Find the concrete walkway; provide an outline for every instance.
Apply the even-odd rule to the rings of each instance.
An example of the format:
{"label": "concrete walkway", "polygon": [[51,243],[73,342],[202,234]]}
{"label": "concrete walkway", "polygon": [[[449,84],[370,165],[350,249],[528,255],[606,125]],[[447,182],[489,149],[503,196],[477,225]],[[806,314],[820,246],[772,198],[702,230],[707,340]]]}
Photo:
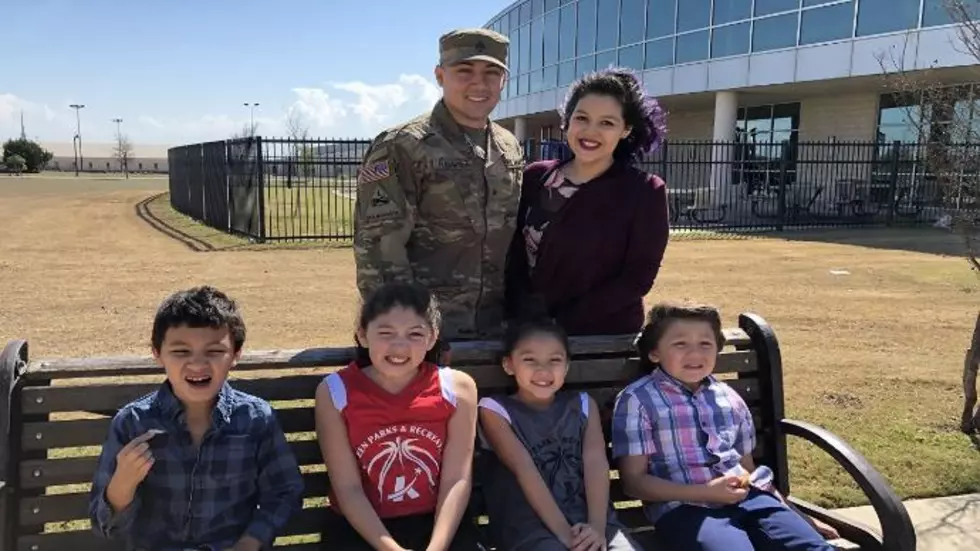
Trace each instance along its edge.
{"label": "concrete walkway", "polygon": [[[973,551],[980,550],[980,493],[949,497],[906,501],[905,505],[913,522],[917,536],[917,551]],[[872,508],[867,506],[835,510],[837,512],[852,518],[880,531],[880,526]]]}

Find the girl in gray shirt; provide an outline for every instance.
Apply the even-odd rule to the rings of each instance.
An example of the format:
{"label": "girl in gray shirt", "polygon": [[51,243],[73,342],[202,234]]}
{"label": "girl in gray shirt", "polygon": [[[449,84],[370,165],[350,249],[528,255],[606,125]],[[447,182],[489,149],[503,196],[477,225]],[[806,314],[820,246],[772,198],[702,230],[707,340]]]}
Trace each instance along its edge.
{"label": "girl in gray shirt", "polygon": [[569,365],[567,337],[563,329],[551,320],[532,320],[511,325],[505,338],[502,364],[505,371],[515,379],[517,389],[513,394],[482,398],[479,403],[480,426],[484,444],[491,452],[490,472],[485,491],[491,528],[500,551],[550,550],[598,551],[631,551],[639,548],[616,520],[609,499],[609,467],[596,402],[584,392],[561,391]]}

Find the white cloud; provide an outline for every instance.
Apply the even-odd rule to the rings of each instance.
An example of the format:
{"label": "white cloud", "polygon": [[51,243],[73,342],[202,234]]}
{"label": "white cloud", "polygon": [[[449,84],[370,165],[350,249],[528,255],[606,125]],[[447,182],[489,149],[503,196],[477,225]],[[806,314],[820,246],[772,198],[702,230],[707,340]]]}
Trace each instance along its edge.
{"label": "white cloud", "polygon": [[[370,83],[362,81],[328,82],[322,87],[298,87],[283,91],[285,101],[268,100],[255,110],[255,120],[262,136],[284,137],[288,134],[286,121],[291,113],[298,113],[308,126],[310,136],[326,138],[371,138],[384,128],[410,119],[430,109],[441,96],[441,91],[432,80],[417,74],[402,74],[392,83]],[[136,143],[180,144],[223,139],[241,131],[249,122],[249,110],[241,109],[230,114],[220,113],[197,116],[162,116],[158,113],[148,112],[132,117],[133,124],[127,124],[126,131]],[[20,134],[20,110],[24,110],[28,134],[44,141],[65,141],[60,137],[72,135],[75,126],[74,114],[65,108],[58,112],[45,104],[31,102],[9,93],[0,93],[0,137]],[[97,141],[110,140],[116,129],[107,118],[106,122],[82,120],[88,135]]]}
{"label": "white cloud", "polygon": [[55,119],[58,114],[46,104],[41,104],[28,101],[9,93],[2,93],[0,96],[0,128],[4,128],[13,125],[17,126],[19,133],[20,117],[22,111],[26,118],[34,118],[39,116],[49,122]]}

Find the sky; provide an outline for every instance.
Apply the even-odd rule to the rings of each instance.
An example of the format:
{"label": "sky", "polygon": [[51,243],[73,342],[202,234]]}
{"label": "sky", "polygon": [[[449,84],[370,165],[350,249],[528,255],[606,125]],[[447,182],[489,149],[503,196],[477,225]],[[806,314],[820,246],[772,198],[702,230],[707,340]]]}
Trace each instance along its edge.
{"label": "sky", "polygon": [[286,117],[307,122],[310,135],[327,138],[372,137],[380,130],[428,110],[441,94],[432,73],[438,58],[438,36],[452,28],[481,26],[510,4],[512,0],[275,0],[176,0],[156,1],[92,0],[34,0],[16,3],[16,24],[4,20],[0,34],[0,52],[4,53],[0,78],[0,141],[19,136],[22,110],[27,136],[45,142],[71,142],[77,121],[70,103],[85,104],[80,112],[82,136],[87,143],[115,140],[117,118],[122,118],[122,131],[135,144],[177,145],[228,137],[248,124],[251,110],[242,104],[258,102],[253,114],[261,136],[287,136]]}

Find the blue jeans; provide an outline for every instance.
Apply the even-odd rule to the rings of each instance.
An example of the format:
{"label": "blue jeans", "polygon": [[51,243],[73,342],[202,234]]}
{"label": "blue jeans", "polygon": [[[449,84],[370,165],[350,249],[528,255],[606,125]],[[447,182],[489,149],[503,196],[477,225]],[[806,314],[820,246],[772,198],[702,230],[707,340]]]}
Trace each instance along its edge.
{"label": "blue jeans", "polygon": [[772,495],[753,488],[744,501],[737,504],[715,508],[683,505],[668,512],[656,522],[657,536],[675,550],[723,551],[834,551],[833,547],[805,520]]}

